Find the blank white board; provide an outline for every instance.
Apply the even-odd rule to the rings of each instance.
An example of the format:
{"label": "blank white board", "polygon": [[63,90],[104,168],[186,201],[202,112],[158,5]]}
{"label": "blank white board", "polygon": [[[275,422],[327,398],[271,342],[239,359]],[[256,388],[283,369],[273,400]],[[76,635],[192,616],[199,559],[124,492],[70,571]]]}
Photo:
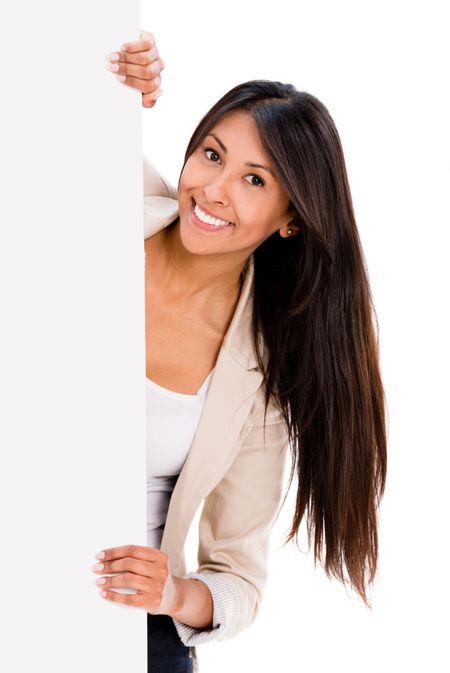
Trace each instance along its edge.
{"label": "blank white board", "polygon": [[135,0],[113,4],[83,0],[70,4],[47,0],[37,4],[27,0],[4,8],[0,22],[4,59],[1,136],[0,333],[1,559],[3,623],[0,668],[5,671],[146,671],[146,614],[142,609],[126,608],[100,598],[91,568],[100,549],[132,543],[146,545],[145,470],[145,338],[142,203],[142,111],[139,93],[121,85],[105,68],[107,54],[139,36],[139,3]]}

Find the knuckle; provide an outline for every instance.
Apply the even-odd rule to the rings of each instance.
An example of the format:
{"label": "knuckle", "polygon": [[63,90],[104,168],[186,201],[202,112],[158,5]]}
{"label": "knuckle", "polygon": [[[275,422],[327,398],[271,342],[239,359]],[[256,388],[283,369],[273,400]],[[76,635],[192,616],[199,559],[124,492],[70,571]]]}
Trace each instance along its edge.
{"label": "knuckle", "polygon": [[143,49],[148,50],[152,49],[154,45],[154,41],[153,38],[146,36],[145,36],[143,40],[142,47]]}
{"label": "knuckle", "polygon": [[137,65],[141,65],[143,66],[147,65],[148,61],[148,52],[140,52],[135,55],[135,56],[137,63]]}
{"label": "knuckle", "polygon": [[154,48],[153,48],[146,52],[145,56],[146,60],[146,64],[150,64],[158,59],[159,55],[159,53],[155,46]]}

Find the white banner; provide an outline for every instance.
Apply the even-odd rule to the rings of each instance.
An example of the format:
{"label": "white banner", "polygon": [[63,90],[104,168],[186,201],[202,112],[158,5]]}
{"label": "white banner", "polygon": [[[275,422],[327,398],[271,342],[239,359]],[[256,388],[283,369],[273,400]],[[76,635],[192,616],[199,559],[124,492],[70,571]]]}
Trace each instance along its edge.
{"label": "white banner", "polygon": [[122,607],[101,597],[91,568],[100,549],[132,543],[146,545],[145,464],[145,353],[142,203],[142,110],[140,93],[122,85],[105,68],[107,54],[139,35],[139,2],[90,2],[64,3],[48,0],[39,3],[23,2],[4,7],[0,21],[3,60],[1,146],[0,321],[0,380],[2,641],[0,649],[0,669],[9,673],[36,670],[51,672],[146,671],[146,612]]}

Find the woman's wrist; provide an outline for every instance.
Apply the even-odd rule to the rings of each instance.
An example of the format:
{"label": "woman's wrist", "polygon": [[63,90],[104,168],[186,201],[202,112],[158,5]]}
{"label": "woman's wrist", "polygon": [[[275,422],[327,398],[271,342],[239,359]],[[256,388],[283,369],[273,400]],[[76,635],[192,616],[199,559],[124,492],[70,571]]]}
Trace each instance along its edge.
{"label": "woman's wrist", "polygon": [[194,628],[205,629],[211,629],[213,626],[213,601],[211,593],[208,587],[204,583],[199,580],[193,579],[183,579],[178,577],[174,577],[177,589],[174,603],[174,607],[170,612],[170,616],[176,619],[180,622]]}

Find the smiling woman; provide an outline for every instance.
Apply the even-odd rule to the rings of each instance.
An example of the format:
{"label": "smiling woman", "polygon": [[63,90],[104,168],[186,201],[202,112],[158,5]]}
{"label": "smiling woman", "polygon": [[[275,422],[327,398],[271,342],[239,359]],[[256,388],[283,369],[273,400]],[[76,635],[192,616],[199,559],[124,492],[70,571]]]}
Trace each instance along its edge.
{"label": "smiling woman", "polygon": [[[183,247],[195,254],[219,254],[229,266],[230,254],[243,266],[248,258],[261,243],[278,230],[283,232],[296,213],[293,207],[289,209],[290,199],[271,166],[271,161],[260,139],[257,126],[253,118],[247,111],[235,110],[224,115],[187,159],[179,182],[180,236]],[[205,241],[192,226],[185,226],[192,222],[204,229],[191,214],[193,204],[197,204],[201,212],[208,214],[217,221],[231,223],[216,228],[224,234],[205,245]],[[249,168],[257,168],[267,176],[263,179],[259,174],[249,173]],[[207,226],[207,231],[216,230]]]}
{"label": "smiling woman", "polygon": [[[314,532],[314,558],[322,560],[322,547],[326,544],[325,571],[355,589],[368,607],[367,588],[376,575],[378,546],[376,512],[383,494],[386,476],[385,405],[368,276],[354,216],[343,153],[338,133],[326,107],[315,96],[278,81],[258,80],[241,83],[223,96],[200,121],[188,144],[177,190],[162,179],[147,160],[144,167],[144,202],[146,321],[146,374],[149,381],[147,455],[148,547],[129,546],[105,551],[109,570],[120,574],[107,580],[105,587],[127,586],[138,590],[133,597],[107,592],[106,598],[147,610],[150,672],[198,671],[196,646],[214,639],[221,640],[235,636],[255,621],[266,580],[270,532],[282,504],[283,473],[289,448],[292,456],[290,480],[297,474],[297,498],[287,542],[295,538],[306,513],[309,543]],[[186,573],[184,544],[195,513],[202,501],[197,570]],[[121,70],[126,75],[129,62],[143,62],[142,51],[155,46],[141,41],[129,45]]]}

